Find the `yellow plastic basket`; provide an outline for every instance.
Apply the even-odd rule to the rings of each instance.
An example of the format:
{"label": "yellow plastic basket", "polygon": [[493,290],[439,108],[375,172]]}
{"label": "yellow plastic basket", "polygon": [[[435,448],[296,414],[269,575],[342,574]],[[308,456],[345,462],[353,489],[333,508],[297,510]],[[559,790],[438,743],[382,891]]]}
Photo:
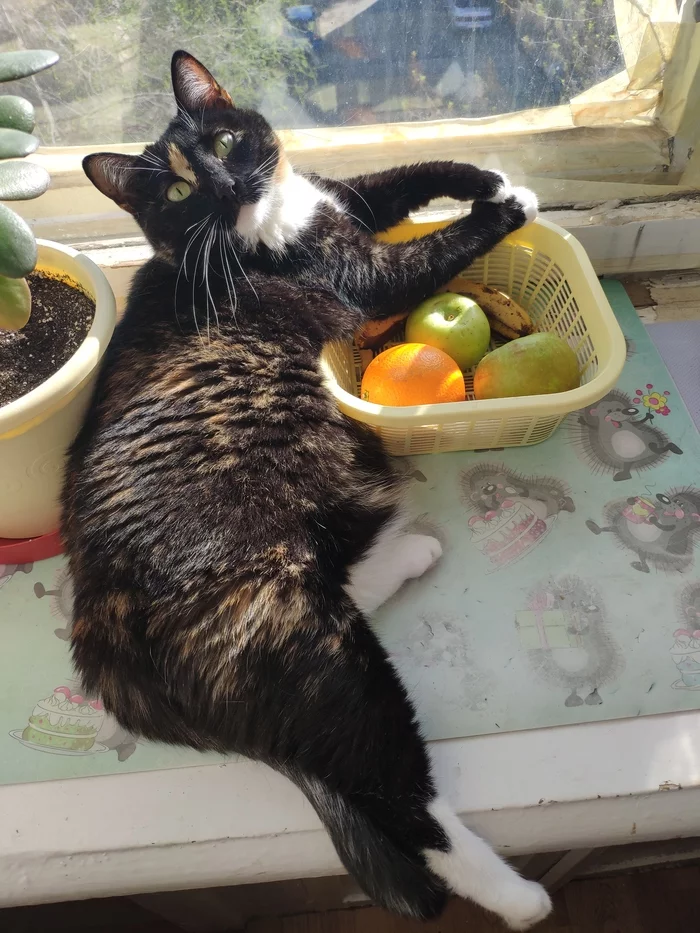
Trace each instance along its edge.
{"label": "yellow plastic basket", "polygon": [[[627,356],[624,338],[582,245],[564,229],[541,219],[510,236],[466,271],[470,279],[499,288],[519,302],[529,313],[538,331],[552,331],[565,338],[576,352],[582,372],[580,388],[556,394],[489,400],[474,400],[471,373],[465,373],[468,400],[463,402],[400,407],[374,405],[359,398],[362,372],[359,349],[351,342],[329,344],[324,352],[321,367],[342,412],[376,430],[390,453],[399,456],[442,452],[532,445],[548,439],[568,413],[598,401],[615,385]],[[420,237],[445,225],[441,223],[405,223],[382,237],[394,242]]]}

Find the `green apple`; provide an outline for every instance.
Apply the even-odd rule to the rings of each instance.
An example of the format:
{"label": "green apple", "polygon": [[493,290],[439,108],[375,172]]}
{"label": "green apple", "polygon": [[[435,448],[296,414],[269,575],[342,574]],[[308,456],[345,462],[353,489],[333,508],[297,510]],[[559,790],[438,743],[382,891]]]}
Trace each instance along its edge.
{"label": "green apple", "polygon": [[466,296],[447,292],[428,299],[413,310],[407,318],[405,329],[405,338],[407,342],[423,343],[437,348],[448,354],[462,370],[467,370],[477,364],[488,351],[491,335],[488,319],[477,303]]}

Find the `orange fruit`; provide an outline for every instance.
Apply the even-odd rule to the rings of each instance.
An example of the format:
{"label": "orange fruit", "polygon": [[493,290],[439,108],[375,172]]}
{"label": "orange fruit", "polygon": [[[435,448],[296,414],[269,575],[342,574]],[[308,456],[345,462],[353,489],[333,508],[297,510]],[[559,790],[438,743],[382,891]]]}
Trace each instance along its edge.
{"label": "orange fruit", "polygon": [[361,398],[372,403],[388,406],[408,406],[461,401],[465,401],[465,386],[462,372],[452,358],[439,349],[421,343],[406,343],[383,351],[371,361],[364,374],[361,386]]}

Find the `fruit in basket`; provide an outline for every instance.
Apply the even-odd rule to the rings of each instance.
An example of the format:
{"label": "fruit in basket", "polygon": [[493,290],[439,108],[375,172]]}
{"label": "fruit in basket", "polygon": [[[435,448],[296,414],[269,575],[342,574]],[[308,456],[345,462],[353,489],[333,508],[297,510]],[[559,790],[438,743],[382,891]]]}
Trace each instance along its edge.
{"label": "fruit in basket", "polygon": [[483,311],[475,301],[463,295],[446,292],[432,297],[423,302],[410,313],[406,321],[405,336],[408,342],[423,343],[446,352],[464,371],[475,366],[488,350],[491,337],[489,323]]}
{"label": "fruit in basket", "polygon": [[447,287],[450,291],[459,293],[477,302],[485,314],[492,329],[499,334],[511,340],[532,334],[534,329],[532,321],[526,311],[508,295],[494,287],[475,282],[458,275]]}
{"label": "fruit in basket", "polygon": [[403,328],[403,323],[407,317],[408,311],[395,314],[387,318],[365,322],[355,335],[355,341],[358,349],[378,349],[391,340],[400,338]]}
{"label": "fruit in basket", "polygon": [[416,343],[406,343],[387,349],[373,359],[364,374],[361,386],[361,399],[384,406],[406,406],[465,401],[465,387],[463,375],[457,363],[441,350],[424,344]]}
{"label": "fruit in basket", "polygon": [[474,376],[474,394],[477,399],[487,399],[546,394],[566,391],[580,386],[580,372],[576,355],[565,340],[553,333],[536,333],[512,341],[499,347],[484,357],[477,367]]}

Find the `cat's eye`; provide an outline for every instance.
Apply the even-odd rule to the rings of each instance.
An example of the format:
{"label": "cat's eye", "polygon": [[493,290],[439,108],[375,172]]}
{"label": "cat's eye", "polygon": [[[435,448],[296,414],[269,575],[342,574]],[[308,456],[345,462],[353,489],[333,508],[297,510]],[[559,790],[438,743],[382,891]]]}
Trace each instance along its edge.
{"label": "cat's eye", "polygon": [[215,154],[222,159],[226,157],[232,150],[234,145],[234,139],[233,134],[227,131],[223,131],[215,136],[213,146]]}
{"label": "cat's eye", "polygon": [[189,183],[183,180],[181,180],[173,184],[167,189],[166,196],[169,201],[177,202],[186,199],[191,193],[192,189]]}

